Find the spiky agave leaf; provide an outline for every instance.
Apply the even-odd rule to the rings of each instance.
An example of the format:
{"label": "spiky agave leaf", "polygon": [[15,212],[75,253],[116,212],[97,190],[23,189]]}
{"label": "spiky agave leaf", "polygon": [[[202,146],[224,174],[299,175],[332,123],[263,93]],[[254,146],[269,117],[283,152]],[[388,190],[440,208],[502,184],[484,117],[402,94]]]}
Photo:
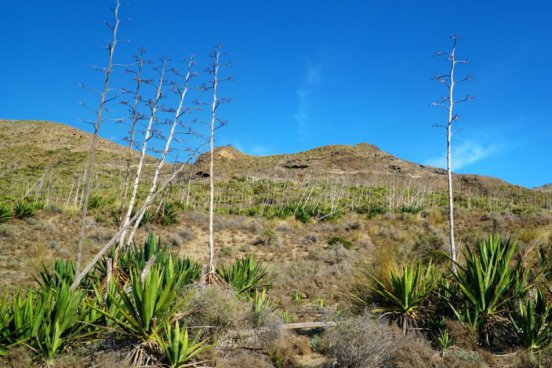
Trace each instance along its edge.
{"label": "spiky agave leaf", "polygon": [[34,276],[35,281],[39,284],[41,288],[56,288],[60,287],[63,282],[71,284],[73,283],[75,276],[75,270],[73,262],[70,260],[56,259],[54,263],[54,268],[53,272],[49,271],[46,266],[42,263],[42,271],[39,271],[37,275]]}
{"label": "spiky agave leaf", "polygon": [[370,288],[376,297],[375,302],[377,306],[372,312],[381,314],[398,323],[406,334],[408,328],[415,327],[428,316],[430,309],[428,302],[430,297],[437,285],[437,279],[432,263],[425,266],[420,263],[404,265],[402,268],[395,267],[388,272],[388,282],[381,280],[376,276],[372,276],[373,286]]}
{"label": "spiky agave leaf", "polygon": [[152,341],[164,322],[170,319],[176,299],[177,287],[182,281],[183,275],[165,273],[162,267],[154,264],[144,276],[137,270],[132,271],[129,282],[130,292],[124,287],[118,285],[115,292],[109,292],[108,297],[112,304],[113,311],[107,311],[92,305],[92,307],[112,321],[118,332],[139,341]]}
{"label": "spiky agave leaf", "polygon": [[477,332],[487,345],[491,345],[491,339],[506,337],[507,333],[508,307],[514,299],[525,294],[529,288],[527,272],[522,270],[520,264],[511,265],[513,255],[516,249],[516,241],[501,242],[500,237],[491,235],[486,241],[478,241],[474,251],[468,248],[464,252],[465,266],[458,264],[458,271],[453,273],[454,283],[460,296],[454,300],[449,300],[449,306],[458,320],[465,322]]}
{"label": "spiky agave leaf", "polygon": [[518,337],[520,344],[526,349],[533,352],[537,352],[548,346],[552,341],[552,327],[549,320],[550,312],[550,306],[547,304],[542,292],[537,288],[533,297],[518,300],[518,310],[510,315],[510,319]]}
{"label": "spiky agave leaf", "polygon": [[252,295],[257,289],[268,289],[271,285],[267,281],[268,273],[265,267],[262,263],[256,261],[254,256],[250,254],[243,258],[235,261],[230,267],[221,266],[216,272],[223,278],[226,283],[240,293]]}
{"label": "spiky agave leaf", "polygon": [[213,346],[207,344],[207,339],[201,340],[201,332],[196,333],[190,341],[188,331],[185,324],[181,330],[179,322],[177,321],[172,329],[171,325],[168,322],[164,324],[163,336],[158,338],[158,342],[166,360],[171,368],[180,368],[193,365],[192,360],[205,351],[211,348]]}

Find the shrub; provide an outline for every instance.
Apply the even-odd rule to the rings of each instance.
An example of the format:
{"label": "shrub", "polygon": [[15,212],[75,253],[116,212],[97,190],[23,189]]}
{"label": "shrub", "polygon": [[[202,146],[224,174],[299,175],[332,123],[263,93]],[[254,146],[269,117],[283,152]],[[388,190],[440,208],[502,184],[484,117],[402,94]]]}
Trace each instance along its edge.
{"label": "shrub", "polygon": [[395,350],[392,355],[393,368],[437,368],[446,367],[440,358],[432,348],[428,341],[421,337],[413,336],[411,337],[405,338]]}
{"label": "shrub", "polygon": [[18,219],[23,219],[31,217],[34,215],[34,209],[31,204],[27,203],[23,201],[18,201],[15,205],[13,209],[13,216]]}
{"label": "shrub", "polygon": [[328,240],[328,245],[333,246],[338,245],[336,244],[341,244],[345,249],[350,250],[352,247],[352,242],[344,238],[337,236],[335,236]]}
{"label": "shrub", "polygon": [[266,356],[262,353],[244,349],[245,350],[237,350],[226,352],[218,359],[217,358],[216,367],[225,368],[233,368],[237,367],[244,368],[274,368],[274,366]]}
{"label": "shrub", "polygon": [[206,326],[212,326],[211,333],[215,339],[219,333],[223,333],[228,330],[241,330],[253,327],[251,319],[251,309],[246,301],[240,299],[233,290],[210,287],[203,290],[198,290],[187,305],[180,306],[186,312],[192,311],[189,320],[189,325]]}
{"label": "shrub", "polygon": [[273,363],[276,368],[301,367],[298,361],[297,357],[306,355],[312,352],[310,345],[310,339],[305,336],[299,336],[290,332],[290,334],[286,334],[280,337],[270,352],[270,356]]}
{"label": "shrub", "polygon": [[319,350],[333,357],[339,367],[358,368],[387,366],[390,362],[394,351],[398,345],[404,338],[400,331],[396,327],[388,326],[368,314],[363,316],[340,321],[334,326],[327,329],[319,342]]}
{"label": "shrub", "polygon": [[0,204],[0,223],[2,223],[6,222],[11,219],[12,215],[12,211],[5,205],[4,204]]}

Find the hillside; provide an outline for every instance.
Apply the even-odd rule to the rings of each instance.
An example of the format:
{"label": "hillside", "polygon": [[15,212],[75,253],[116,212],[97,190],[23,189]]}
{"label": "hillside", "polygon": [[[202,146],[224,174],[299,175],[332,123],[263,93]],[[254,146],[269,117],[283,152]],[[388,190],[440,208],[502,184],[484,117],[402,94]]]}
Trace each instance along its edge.
{"label": "hillside", "polygon": [[[347,186],[361,185],[374,187],[391,186],[397,188],[415,188],[426,191],[443,191],[446,187],[446,171],[400,159],[369,144],[362,143],[355,145],[333,145],[320,147],[298,153],[266,156],[253,156],[243,153],[232,147],[220,147],[216,149],[216,173],[219,181],[229,181],[236,178],[266,179],[273,182],[290,181],[297,183],[305,182],[332,183]],[[0,138],[4,142],[0,148],[0,196],[16,199],[31,188],[44,187],[45,182],[61,197],[69,194],[70,188],[78,186],[83,174],[88,155],[92,134],[62,124],[42,121],[24,121],[0,120]],[[126,166],[127,148],[105,139],[100,139],[96,156],[96,185],[98,189],[114,188],[121,185]],[[512,196],[525,197],[535,195],[529,189],[509,184],[499,179],[475,175],[454,175],[456,191],[477,196],[508,198]],[[199,184],[208,176],[208,152],[199,157],[193,167],[192,179]],[[546,185],[540,193],[548,190]],[[155,159],[148,159],[151,164]]]}
{"label": "hillside", "polygon": [[[216,180],[214,231],[216,264],[226,266],[251,254],[264,265],[271,288],[267,294],[277,320],[304,322],[333,320],[350,312],[351,304],[348,294],[364,267],[391,267],[391,263],[406,264],[413,260],[432,261],[442,272],[449,272],[447,202],[444,171],[399,159],[367,143],[354,146],[327,146],[293,154],[258,157],[245,154],[231,147],[221,147],[216,150]],[[0,138],[5,142],[0,149],[0,208],[6,216],[0,216],[0,286],[8,292],[21,285],[33,285],[33,275],[44,267],[51,269],[54,259],[74,260],[82,201],[79,191],[90,142],[90,134],[60,124],[45,122],[0,121]],[[518,240],[519,251],[515,256],[531,265],[540,246],[552,242],[552,193],[515,186],[498,179],[471,175],[455,175],[456,240],[460,250],[495,232]],[[163,195],[163,200],[150,207],[148,219],[142,222],[136,235],[136,244],[141,245],[149,234],[154,234],[172,254],[205,265],[207,260],[208,228],[208,155],[204,154]],[[88,261],[109,241],[118,228],[122,206],[121,183],[125,167],[126,148],[101,138],[97,154],[96,177],[93,195],[96,200],[90,207],[83,257]],[[224,323],[223,331],[244,328],[244,321],[256,321],[242,314],[252,308],[240,298],[218,295],[189,310],[205,312],[209,319],[195,321],[193,326],[210,326]],[[304,336],[305,353],[289,352],[298,361],[305,361],[297,367],[320,367],[326,358],[311,349],[312,340]],[[16,203],[24,203],[33,208],[33,214],[14,217]],[[109,362],[96,366],[119,366]],[[237,325],[226,320],[240,321]]]}
{"label": "hillside", "polygon": [[[0,120],[0,138],[2,142],[0,150],[0,196],[13,197],[21,196],[30,189],[45,188],[48,184],[50,189],[60,195],[72,186],[76,186],[81,182],[88,158],[92,137],[90,133],[58,123],[45,121]],[[96,187],[102,187],[118,185],[126,169],[127,148],[106,139],[99,138],[95,163]]]}
{"label": "hillside", "polygon": [[[384,186],[389,185],[401,187],[432,188],[430,190],[445,190],[447,181],[445,170],[403,160],[381,150],[376,146],[364,143],[353,145],[332,145],[319,147],[299,153],[264,156],[253,156],[245,154],[232,147],[217,147],[215,162],[218,177],[229,178],[242,176],[274,180],[313,181],[311,180],[339,182],[349,185]],[[469,174],[455,174],[454,178],[458,190],[478,195],[502,196],[522,192],[529,193],[529,189],[507,183],[501,179]],[[199,157],[194,168],[198,177],[205,175],[208,171],[209,156],[207,152]]]}
{"label": "hillside", "polygon": [[[345,145],[333,145],[320,147],[299,153],[264,156],[253,156],[243,153],[232,147],[221,147],[216,150],[217,175],[222,178],[230,178],[234,176],[249,176],[259,178],[301,180],[307,179],[344,181],[349,184],[376,185],[388,184],[429,185],[442,189],[446,183],[446,170],[435,168],[402,160],[389,154],[370,144],[362,143],[353,146]],[[3,142],[0,152],[0,168],[3,173],[1,179],[5,181],[17,174],[17,180],[31,180],[47,171],[66,176],[77,175],[83,171],[88,155],[92,134],[58,123],[42,121],[26,121],[0,120],[0,138]],[[124,171],[127,152],[127,148],[103,138],[99,140],[96,163],[97,172],[106,176],[119,175]],[[474,175],[456,175],[459,183],[490,193],[503,190],[510,185],[499,179]],[[198,178],[208,171],[208,153],[199,157],[194,167]],[[549,186],[540,187],[546,190]]]}
{"label": "hillside", "polygon": [[550,184],[548,184],[534,188],[536,190],[550,192],[552,192],[552,183]]}

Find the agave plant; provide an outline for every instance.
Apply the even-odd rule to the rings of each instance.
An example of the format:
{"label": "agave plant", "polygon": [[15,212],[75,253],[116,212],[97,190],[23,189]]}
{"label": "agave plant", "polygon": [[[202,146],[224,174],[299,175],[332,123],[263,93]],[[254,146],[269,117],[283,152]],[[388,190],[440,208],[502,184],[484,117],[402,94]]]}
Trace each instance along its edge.
{"label": "agave plant", "polygon": [[247,256],[234,262],[230,267],[223,266],[217,269],[217,273],[233,288],[240,294],[246,294],[250,295],[254,294],[257,289],[267,289],[271,286],[267,281],[268,272],[262,263],[257,263],[253,255],[247,255]]}
{"label": "agave plant", "polygon": [[198,279],[200,275],[200,269],[198,264],[187,258],[182,258],[172,255],[167,248],[163,247],[159,238],[156,239],[153,234],[149,234],[142,248],[132,245],[127,248],[121,253],[119,262],[121,270],[129,276],[132,270],[143,270],[147,263],[153,261],[173,277],[178,275],[180,282],[179,286],[190,283]]}
{"label": "agave plant", "polygon": [[174,313],[177,289],[184,275],[172,275],[164,272],[163,267],[154,264],[148,269],[142,271],[135,269],[130,274],[129,289],[118,285],[115,293],[109,292],[108,297],[112,306],[111,312],[93,305],[90,306],[110,320],[114,330],[121,335],[125,336],[138,343],[129,358],[133,364],[142,364],[147,356],[147,351],[159,349],[158,339],[162,326],[170,320]]}
{"label": "agave plant", "polygon": [[92,209],[98,209],[104,206],[106,202],[104,198],[98,195],[91,195],[88,201],[88,207]]}
{"label": "agave plant", "polygon": [[164,328],[164,333],[162,337],[158,339],[160,347],[170,368],[180,368],[195,365],[192,360],[205,351],[211,348],[211,346],[207,344],[207,340],[200,340],[201,333],[198,333],[190,340],[188,332],[185,326],[181,329],[179,322],[177,321],[173,329],[169,323],[165,323]]}
{"label": "agave plant", "polygon": [[153,234],[149,234],[142,248],[133,244],[130,245],[121,251],[118,266],[119,270],[130,276],[132,270],[142,270],[148,262],[158,255],[161,250],[160,240],[157,240]]}
{"label": "agave plant", "polygon": [[66,348],[70,342],[78,341],[80,323],[81,319],[79,314],[83,294],[79,291],[72,291],[67,283],[62,282],[56,287],[50,288],[44,287],[38,292],[30,290],[25,294],[21,291],[16,294],[11,305],[8,309],[8,317],[4,316],[2,324],[2,341],[0,345],[9,346],[24,343],[43,356],[48,364],[52,364],[56,356]]}
{"label": "agave plant", "polygon": [[538,352],[551,344],[552,340],[552,326],[549,319],[550,315],[550,308],[547,304],[541,291],[537,289],[533,297],[518,301],[518,311],[510,314],[510,319],[520,342],[521,346],[527,349],[531,352]]}
{"label": "agave plant", "polygon": [[8,322],[7,332],[9,332],[8,341],[15,343],[21,341],[25,341],[36,335],[39,327],[42,322],[44,311],[44,301],[40,294],[33,290],[29,290],[24,293],[23,291],[19,290],[13,299],[10,312],[11,317]]}
{"label": "agave plant", "polygon": [[116,282],[112,277],[107,284],[100,280],[95,280],[91,285],[92,292],[91,292],[83,306],[81,314],[84,326],[89,335],[93,336],[101,332],[103,328],[112,328],[113,324],[112,319],[106,317],[106,313],[102,312],[107,310],[107,315],[119,317],[115,303],[113,303],[111,298],[107,297],[109,294],[116,295]]}
{"label": "agave plant", "polygon": [[72,284],[75,278],[75,269],[72,261],[70,260],[56,259],[54,265],[54,271],[53,273],[47,270],[46,266],[43,263],[43,270],[38,272],[38,275],[34,276],[35,280],[38,282],[41,287],[46,288],[56,288],[60,287],[62,283]]}
{"label": "agave plant", "polygon": [[140,226],[142,226],[146,224],[150,224],[154,222],[155,218],[154,213],[153,213],[149,210],[145,210],[141,221],[140,222]]}
{"label": "agave plant", "polygon": [[173,203],[168,203],[164,204],[160,211],[158,215],[158,220],[161,225],[166,226],[172,224],[178,223],[178,213],[176,207]]}
{"label": "agave plant", "polygon": [[31,217],[34,215],[34,209],[32,205],[28,203],[23,201],[18,201],[13,208],[13,216],[18,219],[22,219],[26,218]]}
{"label": "agave plant", "polygon": [[0,356],[4,356],[7,355],[9,347],[13,341],[12,334],[9,328],[13,317],[7,296],[4,296],[0,301]]}
{"label": "agave plant", "polygon": [[507,324],[508,305],[516,298],[521,297],[529,288],[527,280],[527,272],[522,270],[520,264],[511,265],[513,255],[516,249],[516,242],[509,241],[501,242],[499,236],[490,236],[487,241],[478,241],[474,251],[467,248],[464,254],[466,261],[465,266],[458,264],[458,272],[454,273],[455,286],[459,293],[457,301],[454,297],[448,302],[455,316],[460,320],[467,323],[484,341],[487,345],[491,345],[491,339],[500,339],[508,337]]}
{"label": "agave plant", "polygon": [[2,223],[6,222],[11,219],[12,215],[12,211],[5,205],[0,203],[0,223]]}
{"label": "agave plant", "polygon": [[72,291],[68,283],[63,283],[57,288],[51,288],[46,291],[43,291],[41,300],[43,314],[36,320],[32,322],[35,333],[31,340],[33,345],[44,355],[50,365],[58,354],[68,346],[68,343],[78,340],[80,330],[77,327],[81,320],[79,312],[84,295],[79,291]]}
{"label": "agave plant", "polygon": [[409,328],[414,328],[431,316],[429,314],[431,307],[429,302],[432,294],[435,290],[437,285],[437,277],[434,271],[434,267],[431,263],[425,266],[420,263],[406,265],[399,269],[395,267],[389,271],[388,280],[382,280],[375,276],[372,277],[373,284],[371,290],[374,295],[374,302],[378,306],[371,311],[386,317],[395,322],[402,328],[405,334]]}
{"label": "agave plant", "polygon": [[261,325],[265,317],[267,312],[274,310],[274,303],[267,297],[266,293],[266,289],[264,289],[260,293],[259,290],[255,290],[255,294],[251,299],[252,309],[254,321],[254,325],[257,327]]}

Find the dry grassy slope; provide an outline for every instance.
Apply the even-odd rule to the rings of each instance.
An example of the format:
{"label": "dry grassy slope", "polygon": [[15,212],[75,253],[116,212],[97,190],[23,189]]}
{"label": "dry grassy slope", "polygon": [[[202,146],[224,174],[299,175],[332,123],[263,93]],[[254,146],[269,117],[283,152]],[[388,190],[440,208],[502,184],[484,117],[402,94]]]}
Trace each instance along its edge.
{"label": "dry grassy slope", "polygon": [[[444,189],[446,184],[446,172],[442,169],[430,167],[402,160],[387,153],[372,145],[362,143],[354,146],[342,145],[323,146],[299,153],[267,156],[253,156],[245,154],[231,147],[221,147],[216,150],[216,171],[220,177],[247,176],[273,179],[308,180],[341,180],[349,184],[383,185],[387,184],[431,187],[435,189]],[[35,181],[46,171],[54,171],[58,176],[72,178],[83,171],[90,145],[91,134],[62,124],[42,121],[26,121],[0,120],[0,138],[3,142],[0,148],[0,184],[7,188],[11,184],[31,185]],[[96,163],[97,168],[96,173],[104,177],[120,176],[125,166],[126,148],[105,139],[99,139]],[[474,175],[456,175],[455,179],[459,188],[483,195],[506,195],[511,192],[530,191],[527,189],[511,185],[499,179]],[[201,155],[195,165],[195,170],[199,177],[208,170],[208,154]]]}
{"label": "dry grassy slope", "polygon": [[[44,174],[53,174],[55,180],[65,180],[70,183],[79,175],[83,173],[88,158],[92,137],[90,133],[58,123],[44,121],[0,120],[0,139],[2,143],[0,147],[0,186],[5,189],[19,185],[24,186],[32,185]],[[127,148],[106,139],[101,138],[98,142],[98,148],[96,152],[95,171],[97,176],[104,181],[114,177],[121,177],[126,168],[125,162],[127,155]],[[4,194],[0,189],[0,194]]]}
{"label": "dry grassy slope", "polygon": [[[0,149],[0,162],[5,165],[10,165],[17,168],[32,167],[51,164],[55,166],[65,163],[69,156],[78,158],[73,160],[77,162],[87,157],[92,136],[91,134],[62,124],[44,121],[0,120],[0,137],[3,143]],[[107,165],[112,164],[121,165],[121,158],[126,156],[126,148],[105,139],[100,139],[98,145],[98,151],[102,157],[101,164]]]}
{"label": "dry grassy slope", "polygon": [[548,184],[534,188],[536,190],[548,192],[552,192],[552,183],[551,183],[549,184]]}
{"label": "dry grassy slope", "polygon": [[[294,154],[287,154],[267,156],[251,156],[243,153],[232,147],[219,147],[216,152],[216,172],[221,176],[229,177],[236,176],[248,176],[272,179],[311,180],[315,179],[322,180],[342,180],[348,184],[383,185],[387,184],[431,187],[435,189],[446,189],[446,171],[442,169],[431,167],[402,160],[387,153],[372,145],[362,143],[354,146],[346,145],[333,145],[320,147]],[[528,189],[513,185],[496,178],[474,175],[455,175],[455,182],[462,188],[484,195],[502,195],[512,191],[531,191]],[[196,170],[198,177],[208,171],[208,155],[204,154],[197,160]]]}

